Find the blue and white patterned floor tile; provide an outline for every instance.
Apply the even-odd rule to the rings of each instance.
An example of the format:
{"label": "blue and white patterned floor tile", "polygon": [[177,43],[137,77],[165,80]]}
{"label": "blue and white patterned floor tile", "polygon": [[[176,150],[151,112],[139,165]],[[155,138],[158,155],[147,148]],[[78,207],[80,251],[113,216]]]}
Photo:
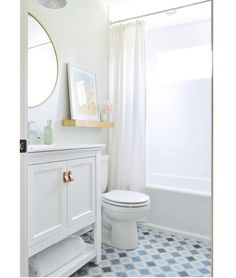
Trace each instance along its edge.
{"label": "blue and white patterned floor tile", "polygon": [[[179,236],[140,227],[138,229],[138,234],[139,244],[137,249],[125,251],[103,244],[102,251],[102,260],[99,267],[92,263],[87,264],[72,275],[72,277],[155,277],[211,277],[211,248],[210,244]],[[84,241],[91,242],[89,236],[85,234]]]}

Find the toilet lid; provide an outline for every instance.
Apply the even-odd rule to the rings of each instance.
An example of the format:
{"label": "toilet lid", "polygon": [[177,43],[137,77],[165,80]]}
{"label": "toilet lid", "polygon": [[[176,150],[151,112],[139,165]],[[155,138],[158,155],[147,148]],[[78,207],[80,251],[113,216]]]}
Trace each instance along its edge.
{"label": "toilet lid", "polygon": [[143,193],[133,191],[123,190],[113,190],[109,192],[103,194],[103,199],[109,201],[113,203],[130,204],[139,204],[148,203],[150,199],[149,200],[149,196]]}

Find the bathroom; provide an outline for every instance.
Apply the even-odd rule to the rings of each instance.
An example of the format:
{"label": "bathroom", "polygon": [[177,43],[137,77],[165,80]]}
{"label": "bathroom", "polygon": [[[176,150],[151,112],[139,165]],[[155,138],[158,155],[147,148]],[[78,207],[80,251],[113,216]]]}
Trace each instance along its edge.
{"label": "bathroom", "polygon": [[[166,276],[209,277],[212,273],[211,253],[212,249],[212,161],[212,134],[212,66],[211,1],[173,1],[69,0],[49,1],[28,0],[25,4],[25,20],[26,30],[25,41],[28,46],[25,56],[28,60],[28,109],[25,117],[27,124],[26,137],[28,144],[25,160],[27,164],[27,210],[25,214],[25,243],[22,258],[25,262],[24,276],[56,276],[160,277]],[[84,95],[79,95],[80,81],[90,80],[87,85],[96,113],[89,107],[86,113],[75,105],[78,98],[77,106],[84,102]],[[40,46],[48,47],[49,52],[39,53],[35,31],[41,32],[42,39],[47,38]],[[25,142],[21,141],[24,153]],[[46,81],[51,81],[47,89]]]}

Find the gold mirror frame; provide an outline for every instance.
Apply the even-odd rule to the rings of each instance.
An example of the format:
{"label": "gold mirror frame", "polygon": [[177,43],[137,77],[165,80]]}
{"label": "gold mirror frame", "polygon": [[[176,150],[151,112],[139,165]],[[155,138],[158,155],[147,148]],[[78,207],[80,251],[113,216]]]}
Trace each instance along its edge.
{"label": "gold mirror frame", "polygon": [[28,106],[28,109],[35,108],[45,103],[51,96],[53,94],[57,84],[59,73],[59,66],[58,57],[55,46],[50,36],[45,28],[37,18],[29,12],[28,11],[28,16],[30,16],[40,25],[47,35],[50,40],[51,43],[55,54],[57,67],[57,72],[56,76],[55,83],[52,90],[46,99],[40,103],[36,105],[32,106]]}

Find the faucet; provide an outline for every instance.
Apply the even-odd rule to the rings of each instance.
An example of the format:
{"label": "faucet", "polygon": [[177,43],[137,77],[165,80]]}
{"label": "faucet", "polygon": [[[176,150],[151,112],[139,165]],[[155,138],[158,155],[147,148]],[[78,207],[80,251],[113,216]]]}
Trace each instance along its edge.
{"label": "faucet", "polygon": [[37,139],[41,139],[41,135],[40,132],[37,131],[32,129],[32,124],[36,123],[33,121],[29,121],[27,125],[28,127],[28,133],[29,145],[31,142],[30,143],[31,139],[30,141],[30,135],[34,135]]}

